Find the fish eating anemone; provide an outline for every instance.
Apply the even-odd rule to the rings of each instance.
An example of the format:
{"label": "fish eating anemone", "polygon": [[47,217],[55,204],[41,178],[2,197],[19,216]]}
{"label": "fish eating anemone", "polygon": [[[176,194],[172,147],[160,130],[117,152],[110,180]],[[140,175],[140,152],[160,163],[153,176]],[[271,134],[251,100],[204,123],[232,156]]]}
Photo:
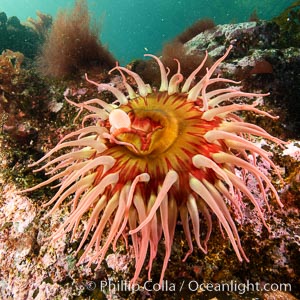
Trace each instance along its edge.
{"label": "fish eating anemone", "polygon": [[[83,249],[78,264],[88,262],[89,267],[94,261],[99,269],[109,248],[116,252],[117,243],[124,242],[127,249],[131,244],[135,257],[135,272],[132,279],[132,284],[138,280],[143,267],[147,261],[148,277],[151,277],[152,264],[157,255],[160,242],[164,238],[165,254],[160,279],[162,283],[171,253],[176,226],[180,219],[185,235],[188,249],[183,261],[192,253],[194,241],[203,252],[207,254],[208,242],[214,225],[212,214],[216,216],[218,224],[226,233],[239,261],[248,259],[242,247],[235,219],[243,216],[243,202],[250,201],[265,227],[271,231],[265,220],[264,209],[248,187],[240,173],[251,174],[255,178],[266,207],[270,211],[269,198],[275,198],[279,207],[283,206],[269,177],[260,171],[257,164],[259,157],[268,162],[282,182],[281,176],[269,153],[253,143],[253,136],[263,138],[282,147],[285,143],[256,125],[245,122],[236,112],[248,111],[274,119],[278,118],[257,108],[258,102],[239,104],[234,99],[260,98],[269,94],[246,93],[233,86],[240,83],[214,75],[215,71],[231,51],[231,45],[222,57],[213,64],[199,81],[195,82],[195,77],[204,65],[208,55],[185,81],[180,71],[179,60],[177,73],[168,80],[168,72],[158,57],[148,54],[157,62],[160,69],[161,81],[160,89],[156,90],[144,82],[139,75],[128,69],[117,65],[111,72],[119,71],[129,95],[108,84],[94,82],[86,76],[87,81],[96,86],[99,92],[110,91],[117,99],[112,105],[100,99],[93,99],[77,104],[66,97],[67,102],[79,109],[76,120],[84,110],[89,113],[82,118],[82,127],[68,134],[51,150],[30,167],[45,164],[35,171],[48,170],[49,179],[22,192],[29,192],[59,180],[58,190],[45,206],[53,205],[47,216],[57,210],[65,200],[69,199],[70,213],[58,229],[50,238],[55,240],[72,231],[72,239],[79,228],[80,220],[87,216],[88,220],[76,253]],[[126,81],[129,76],[136,82],[136,89]],[[203,219],[206,223],[205,230],[199,226]],[[61,150],[65,153],[52,158]],[[225,87],[219,88],[222,83]]]}

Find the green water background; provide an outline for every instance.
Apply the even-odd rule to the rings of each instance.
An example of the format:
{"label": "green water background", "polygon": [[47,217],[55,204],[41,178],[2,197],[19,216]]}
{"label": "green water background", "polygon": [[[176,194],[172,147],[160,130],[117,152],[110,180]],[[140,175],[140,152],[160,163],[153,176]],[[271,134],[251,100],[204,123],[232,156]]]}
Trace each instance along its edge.
{"label": "green water background", "polygon": [[[101,20],[102,25],[101,36],[102,41],[122,64],[126,63],[134,59],[142,57],[145,52],[158,54],[164,43],[168,41],[199,19],[206,17],[213,19],[216,24],[221,24],[233,22],[241,22],[248,21],[252,12],[256,10],[258,17],[262,19],[270,19],[277,15],[288,6],[294,2],[294,0],[88,0],[89,9],[96,20]],[[0,0],[0,11],[4,11],[8,17],[12,16],[16,16],[23,22],[29,17],[35,18],[35,12],[38,10],[55,16],[58,10],[62,8],[69,8],[73,6],[74,0]]]}

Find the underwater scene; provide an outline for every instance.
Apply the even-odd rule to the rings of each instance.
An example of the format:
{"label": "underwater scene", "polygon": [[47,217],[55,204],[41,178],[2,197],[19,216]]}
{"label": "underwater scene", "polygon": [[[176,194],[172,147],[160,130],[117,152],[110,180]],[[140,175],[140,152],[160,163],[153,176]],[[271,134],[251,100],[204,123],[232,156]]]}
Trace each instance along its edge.
{"label": "underwater scene", "polygon": [[259,0],[151,0],[64,0],[50,1],[28,0],[0,0],[0,291],[0,298],[12,300],[43,299],[110,299],[296,300],[300,298],[300,1]]}

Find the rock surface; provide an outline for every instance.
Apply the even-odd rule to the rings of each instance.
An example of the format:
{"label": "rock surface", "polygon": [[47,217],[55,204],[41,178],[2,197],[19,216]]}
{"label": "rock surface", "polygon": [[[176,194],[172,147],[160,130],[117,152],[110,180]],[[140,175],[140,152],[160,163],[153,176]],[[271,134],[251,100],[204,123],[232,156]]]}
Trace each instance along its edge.
{"label": "rock surface", "polygon": [[270,92],[270,96],[266,98],[270,105],[281,110],[281,120],[291,137],[299,138],[300,131],[300,48],[294,45],[290,46],[282,43],[284,33],[280,33],[280,27],[274,22],[261,21],[236,24],[231,24],[219,25],[212,29],[204,32],[196,36],[185,45],[188,53],[202,53],[207,50],[209,55],[215,59],[219,58],[230,44],[233,48],[228,59],[221,65],[221,70],[233,78],[242,81],[242,85],[247,91],[257,89],[266,92]]}

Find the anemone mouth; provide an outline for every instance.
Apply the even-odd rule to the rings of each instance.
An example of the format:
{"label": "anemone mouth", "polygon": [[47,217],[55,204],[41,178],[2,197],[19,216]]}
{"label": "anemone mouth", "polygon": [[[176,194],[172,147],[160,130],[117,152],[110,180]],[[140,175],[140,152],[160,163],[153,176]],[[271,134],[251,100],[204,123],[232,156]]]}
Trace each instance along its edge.
{"label": "anemone mouth", "polygon": [[139,156],[151,155],[153,157],[161,154],[167,151],[172,145],[175,142],[178,135],[178,120],[171,117],[169,112],[162,108],[151,109],[145,105],[144,107],[134,108],[127,113],[131,121],[131,126],[128,128],[120,128],[113,136],[118,140],[130,144],[131,147],[126,146],[129,150],[133,150]]}
{"label": "anemone mouth", "polygon": [[[179,174],[194,171],[194,167],[192,163],[192,157],[197,154],[210,155],[219,151],[223,148],[213,143],[208,143],[204,138],[205,133],[213,129],[219,125],[221,120],[217,118],[212,122],[207,122],[201,118],[202,113],[199,109],[199,102],[186,102],[186,94],[180,94],[170,95],[166,92],[156,92],[143,97],[138,97],[133,99],[128,104],[118,107],[126,114],[130,121],[126,123],[126,127],[118,127],[118,129],[111,130],[111,125],[108,125],[108,130],[112,131],[113,138],[114,143],[104,153],[117,159],[115,170],[120,170],[122,179],[126,182],[134,179],[139,173],[146,172],[153,178],[163,178],[170,169],[174,170]],[[194,142],[197,137],[197,143]],[[188,179],[185,184],[188,185]]]}

